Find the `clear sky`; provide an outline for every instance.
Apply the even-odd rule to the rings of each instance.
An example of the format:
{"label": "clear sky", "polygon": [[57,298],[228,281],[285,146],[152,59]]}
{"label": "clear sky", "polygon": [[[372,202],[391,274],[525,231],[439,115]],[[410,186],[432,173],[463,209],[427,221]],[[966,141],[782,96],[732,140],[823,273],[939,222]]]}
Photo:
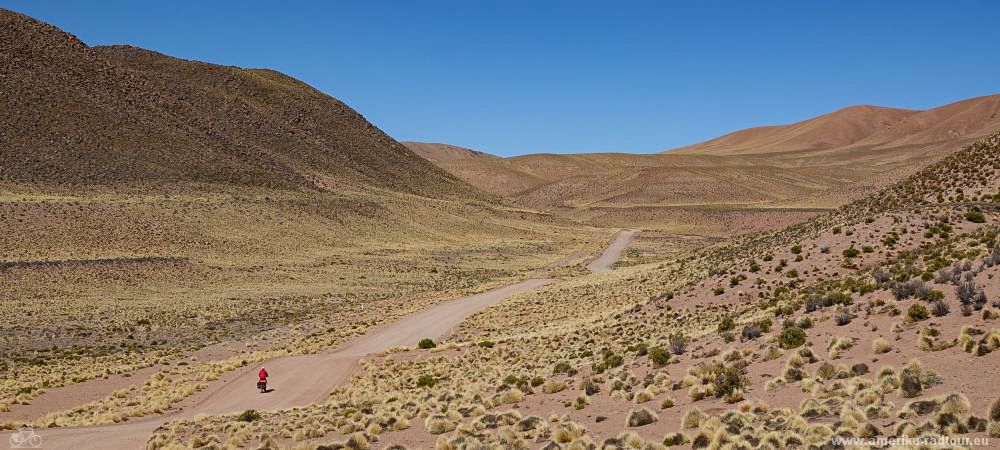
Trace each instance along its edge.
{"label": "clear sky", "polygon": [[61,27],[91,45],[127,43],[183,58],[248,67],[268,67],[290,74],[346,102],[396,139],[451,143],[503,155],[540,152],[657,151],[693,143],[745,127],[793,122],[858,103],[923,109],[974,96],[1000,93],[1000,1],[688,1],[330,1],[16,1],[0,0],[1,5]]}

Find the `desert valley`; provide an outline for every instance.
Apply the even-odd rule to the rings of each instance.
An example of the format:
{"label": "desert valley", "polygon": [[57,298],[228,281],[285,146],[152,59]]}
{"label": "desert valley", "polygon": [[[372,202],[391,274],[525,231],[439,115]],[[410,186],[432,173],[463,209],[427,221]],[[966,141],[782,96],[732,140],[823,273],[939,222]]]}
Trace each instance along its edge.
{"label": "desert valley", "polygon": [[[89,46],[66,31],[14,11],[0,9],[0,369],[0,429],[14,441],[34,433],[43,448],[466,449],[703,449],[867,448],[866,439],[911,438],[914,448],[993,448],[1000,440],[1000,97],[986,94],[921,111],[859,104],[792,124],[752,128],[660,153],[529,154],[504,157],[445,143],[398,142],[345,103],[283,73],[185,60],[129,45]],[[263,395],[252,388],[262,366],[273,376]]]}

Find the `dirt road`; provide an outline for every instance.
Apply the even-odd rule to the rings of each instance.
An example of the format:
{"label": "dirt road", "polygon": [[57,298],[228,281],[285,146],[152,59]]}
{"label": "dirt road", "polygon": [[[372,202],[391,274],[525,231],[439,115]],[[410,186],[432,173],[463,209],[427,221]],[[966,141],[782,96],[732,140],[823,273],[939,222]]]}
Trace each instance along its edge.
{"label": "dirt road", "polygon": [[[274,390],[266,394],[260,394],[253,390],[259,366],[249,366],[230,381],[219,381],[209,385],[208,394],[200,402],[177,413],[145,418],[136,418],[122,424],[82,427],[35,430],[43,439],[43,449],[143,449],[150,435],[164,422],[204,413],[211,414],[243,411],[247,409],[270,410],[314,403],[324,400],[332,388],[347,381],[363,356],[396,346],[414,347],[420,339],[427,337],[438,339],[446,336],[470,314],[514,294],[527,291],[556,281],[549,279],[531,279],[475,295],[444,302],[407,316],[352,340],[333,351],[327,353],[276,358],[263,364],[272,376],[270,385]],[[599,258],[588,265],[589,270],[606,273],[627,246],[635,232],[625,231],[619,234],[611,245]]]}
{"label": "dirt road", "polygon": [[608,272],[612,271],[612,267],[621,257],[625,249],[627,248],[637,231],[635,230],[623,230],[617,235],[615,239],[605,250],[600,256],[588,264],[587,268],[594,272]]}

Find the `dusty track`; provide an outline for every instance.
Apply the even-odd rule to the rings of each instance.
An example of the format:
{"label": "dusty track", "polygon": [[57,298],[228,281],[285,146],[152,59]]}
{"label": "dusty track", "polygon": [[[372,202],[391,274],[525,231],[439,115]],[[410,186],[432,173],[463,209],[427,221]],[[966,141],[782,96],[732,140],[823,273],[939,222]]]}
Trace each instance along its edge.
{"label": "dusty track", "polygon": [[621,257],[624,251],[628,246],[634,236],[638,232],[635,230],[624,230],[617,235],[615,239],[605,250],[599,257],[592,261],[586,267],[593,272],[610,272],[613,266]]}
{"label": "dusty track", "polygon": [[[482,293],[438,304],[371,331],[328,353],[277,358],[263,364],[271,374],[271,386],[274,390],[266,394],[259,394],[254,391],[258,366],[252,366],[242,370],[237,377],[227,382],[219,381],[208,386],[209,394],[197,404],[172,414],[138,419],[115,425],[36,430],[43,438],[43,449],[143,449],[149,436],[164,422],[205,413],[212,414],[243,411],[247,409],[270,410],[315,403],[324,400],[332,388],[347,381],[358,367],[358,361],[365,356],[393,346],[413,346],[423,337],[440,338],[445,336],[469,315],[506,297],[551,283],[553,279],[530,279]],[[594,272],[608,272],[629,244],[635,231],[622,231],[599,258],[586,266]]]}

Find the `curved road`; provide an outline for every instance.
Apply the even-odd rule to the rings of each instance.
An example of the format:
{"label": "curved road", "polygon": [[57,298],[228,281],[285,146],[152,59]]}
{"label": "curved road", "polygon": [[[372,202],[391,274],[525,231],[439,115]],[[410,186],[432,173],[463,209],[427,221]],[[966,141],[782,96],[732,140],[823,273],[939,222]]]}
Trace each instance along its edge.
{"label": "curved road", "polygon": [[[207,388],[209,393],[196,404],[171,414],[133,419],[127,422],[111,425],[35,430],[43,439],[43,449],[143,449],[149,437],[163,423],[204,413],[215,414],[243,411],[247,409],[272,410],[320,402],[326,399],[331,389],[348,381],[362,357],[392,347],[403,346],[410,347],[425,336],[438,339],[445,337],[469,315],[507,297],[551,283],[553,279],[530,279],[482,293],[440,303],[373,330],[328,353],[283,357],[266,361],[263,365],[274,375],[270,378],[275,391],[262,395],[252,390],[260,364],[241,369],[239,374],[230,381],[216,381]],[[608,272],[630,242],[636,231],[622,231],[600,257],[586,267],[595,272]]]}

